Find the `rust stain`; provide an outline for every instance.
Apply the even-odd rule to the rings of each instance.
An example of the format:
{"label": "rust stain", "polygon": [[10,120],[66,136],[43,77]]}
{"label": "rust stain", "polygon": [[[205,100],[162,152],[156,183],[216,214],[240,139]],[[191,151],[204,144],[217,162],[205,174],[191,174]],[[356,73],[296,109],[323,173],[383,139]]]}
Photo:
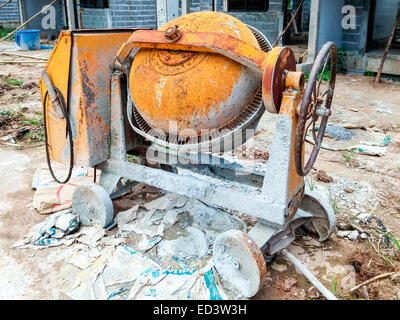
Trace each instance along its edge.
{"label": "rust stain", "polygon": [[[78,31],[66,32],[61,33],[47,65],[46,69],[52,82],[59,88],[68,104],[67,108],[70,110],[70,117],[73,121],[75,165],[91,166],[108,159],[108,139],[110,127],[110,65],[114,64],[116,54],[121,46],[129,37],[134,30],[129,30],[118,32],[112,30],[106,31],[99,31],[95,33],[86,33]],[[49,139],[51,154],[51,159],[62,162],[62,152],[66,144],[66,126],[65,119],[58,120],[48,117]],[[45,84],[41,84],[42,100],[46,91]],[[54,108],[48,106],[49,112]]]}
{"label": "rust stain", "polygon": [[[294,198],[299,191],[304,185],[304,178],[298,175],[295,166],[294,152],[297,123],[298,123],[297,107],[301,101],[303,94],[303,90],[296,90],[290,87],[286,87],[286,89],[283,93],[282,102],[280,108],[280,115],[286,115],[291,118],[292,122],[292,130],[290,159],[289,176],[289,181],[288,190],[289,200]],[[302,77],[301,73],[299,73],[290,75],[298,79]],[[291,215],[294,211],[292,209]]]}

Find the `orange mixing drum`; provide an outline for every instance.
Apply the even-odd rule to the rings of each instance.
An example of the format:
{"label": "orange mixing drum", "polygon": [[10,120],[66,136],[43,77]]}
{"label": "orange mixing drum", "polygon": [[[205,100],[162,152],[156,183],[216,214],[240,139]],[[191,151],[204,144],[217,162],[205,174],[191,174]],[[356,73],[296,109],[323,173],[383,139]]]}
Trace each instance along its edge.
{"label": "orange mixing drum", "polygon": [[[239,115],[243,108],[251,102],[261,84],[261,80],[255,71],[224,56],[217,53],[186,51],[178,51],[141,48],[135,57],[132,64],[129,81],[131,95],[136,108],[144,120],[154,129],[161,132],[168,132],[172,128],[176,128],[179,134],[189,137],[195,137],[208,130],[219,129]],[[177,26],[177,30],[200,32],[220,32],[237,38],[258,49],[260,48],[257,40],[250,29],[239,20],[227,14],[216,12],[196,12],[175,19],[162,26],[159,30],[168,31]]]}

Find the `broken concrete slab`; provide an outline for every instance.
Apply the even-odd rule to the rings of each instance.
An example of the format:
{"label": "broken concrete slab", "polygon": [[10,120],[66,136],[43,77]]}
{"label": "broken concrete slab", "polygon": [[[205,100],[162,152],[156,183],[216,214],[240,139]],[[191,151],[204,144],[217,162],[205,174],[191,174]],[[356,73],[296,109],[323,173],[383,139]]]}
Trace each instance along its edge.
{"label": "broken concrete slab", "polygon": [[347,238],[350,240],[354,240],[353,241],[358,239],[359,233],[357,230],[341,230],[343,231],[338,231],[337,234],[339,237],[344,238],[346,237]]}
{"label": "broken concrete slab", "polygon": [[187,261],[193,259],[200,258],[204,258],[210,255],[211,251],[206,236],[205,232],[197,228],[191,227],[187,227],[187,235],[171,240],[162,240],[157,247],[157,254],[161,259],[165,259],[167,257],[175,257],[183,261]]}

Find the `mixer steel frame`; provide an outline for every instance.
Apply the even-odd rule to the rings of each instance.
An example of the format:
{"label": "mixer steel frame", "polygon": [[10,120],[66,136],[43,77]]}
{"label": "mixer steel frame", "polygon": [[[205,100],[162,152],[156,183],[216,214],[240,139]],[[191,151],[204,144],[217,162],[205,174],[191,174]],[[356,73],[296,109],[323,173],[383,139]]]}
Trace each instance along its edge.
{"label": "mixer steel frame", "polygon": [[[248,234],[257,244],[265,255],[272,255],[284,248],[294,240],[294,231],[300,226],[310,224],[315,213],[298,209],[304,196],[305,188],[303,178],[298,177],[298,188],[296,193],[290,193],[289,185],[294,175],[293,142],[296,125],[296,109],[302,95],[302,91],[289,89],[284,92],[283,97],[281,111],[278,117],[272,142],[270,155],[265,172],[254,172],[236,162],[231,162],[219,157],[208,155],[179,154],[162,148],[156,147],[157,152],[168,154],[174,165],[179,168],[191,170],[196,175],[185,175],[133,163],[127,161],[126,150],[124,120],[124,102],[122,98],[122,92],[127,89],[121,87],[121,78],[125,77],[123,72],[116,70],[111,77],[111,138],[110,159],[96,166],[101,170],[101,174],[99,183],[110,195],[115,193],[121,178],[127,179],[148,184],[166,191],[197,199],[209,205],[248,214],[257,218],[258,222]],[[211,177],[206,177],[196,173],[199,166],[217,169],[218,173]],[[334,221],[329,221],[328,234],[319,234],[320,238],[327,238],[333,231]],[[335,217],[329,205],[325,205],[326,214],[331,220]],[[158,156],[155,161],[167,158]],[[168,165],[172,162],[166,161],[162,164]],[[210,163],[205,166],[201,163]]]}
{"label": "mixer steel frame", "polygon": [[[266,272],[263,255],[272,256],[289,245],[295,238],[295,230],[302,226],[309,230],[318,234],[320,241],[326,240],[334,232],[336,221],[333,209],[321,197],[306,189],[303,177],[296,170],[295,149],[296,131],[300,106],[304,93],[304,73],[294,71],[296,67],[293,52],[287,48],[275,48],[267,53],[253,47],[234,37],[218,33],[208,33],[171,30],[167,32],[152,30],[136,30],[120,48],[116,57],[118,62],[113,65],[110,80],[110,98],[111,116],[108,130],[110,135],[108,159],[94,165],[101,170],[99,185],[78,187],[74,195],[72,205],[74,210],[82,215],[100,216],[104,228],[113,221],[112,199],[121,194],[135,183],[144,183],[174,193],[199,200],[208,205],[257,217],[257,222],[247,235],[238,237],[246,250],[251,250],[259,269],[261,287]],[[206,153],[179,152],[154,142],[149,146],[144,144],[141,135],[133,128],[125,127],[133,124],[131,120],[133,105],[128,83],[131,62],[140,48],[150,48],[219,53],[256,71],[262,84],[262,99],[268,111],[277,114],[274,134],[269,152],[270,156],[263,170],[251,168],[226,158]],[[158,167],[132,163],[126,158],[132,146],[125,135],[130,129],[134,130],[136,147],[147,147],[146,161],[154,161]],[[41,90],[45,93],[46,85],[51,91],[52,82],[58,78],[54,77],[45,83]],[[125,184],[121,182],[123,178],[134,182]],[[304,159],[304,144],[302,155]],[[175,37],[171,37],[175,31]]]}
{"label": "mixer steel frame", "polygon": [[[165,31],[151,30],[136,30],[120,49],[117,55],[122,71],[117,68],[111,76],[111,145],[110,159],[98,167],[103,171],[99,182],[110,194],[121,177],[145,183],[168,191],[197,199],[210,205],[240,212],[256,217],[259,221],[249,234],[265,255],[271,255],[284,248],[294,239],[294,230],[303,225],[310,225],[314,215],[321,216],[320,212],[308,212],[301,209],[301,203],[304,198],[305,187],[304,178],[296,172],[294,154],[294,149],[298,119],[298,108],[304,93],[304,73],[295,72],[295,63],[293,54],[290,49],[277,47],[267,53],[248,45],[237,38],[219,33],[178,31],[176,26],[170,30]],[[231,163],[223,158],[207,155],[175,154],[173,165],[196,172],[201,167],[208,167],[214,174],[207,178],[203,175],[184,175],[127,162],[124,132],[124,104],[121,94],[125,89],[128,97],[127,110],[131,110],[132,101],[129,88],[122,88],[121,79],[129,75],[131,63],[140,48],[149,48],[190,51],[201,51],[218,53],[256,70],[262,80],[263,102],[270,112],[278,113],[275,131],[265,172],[251,172],[247,181],[242,181],[246,175],[236,174],[240,171],[248,173],[249,169],[235,162]],[[334,229],[335,221],[333,212],[329,205],[323,204],[318,209],[323,209],[327,224],[322,228],[313,229],[319,233],[320,239],[327,239]],[[157,153],[173,154],[172,150],[157,146]],[[174,31],[176,36],[173,40],[168,38]],[[157,157],[157,162],[168,157]],[[207,161],[201,161],[203,157],[208,157]],[[166,160],[164,164],[171,164]]]}

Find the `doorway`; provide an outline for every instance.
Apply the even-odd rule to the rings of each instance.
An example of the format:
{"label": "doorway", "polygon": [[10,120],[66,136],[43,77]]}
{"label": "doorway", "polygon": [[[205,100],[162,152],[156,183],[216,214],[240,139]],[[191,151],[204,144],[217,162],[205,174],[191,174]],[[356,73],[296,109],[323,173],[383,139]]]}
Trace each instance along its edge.
{"label": "doorway", "polygon": [[[400,8],[400,0],[370,0],[370,9],[368,30],[367,43],[367,52],[382,52],[385,48],[389,37],[392,31],[398,9]],[[393,38],[389,52],[391,54],[400,54],[400,26],[398,23],[396,30],[394,38]]]}

